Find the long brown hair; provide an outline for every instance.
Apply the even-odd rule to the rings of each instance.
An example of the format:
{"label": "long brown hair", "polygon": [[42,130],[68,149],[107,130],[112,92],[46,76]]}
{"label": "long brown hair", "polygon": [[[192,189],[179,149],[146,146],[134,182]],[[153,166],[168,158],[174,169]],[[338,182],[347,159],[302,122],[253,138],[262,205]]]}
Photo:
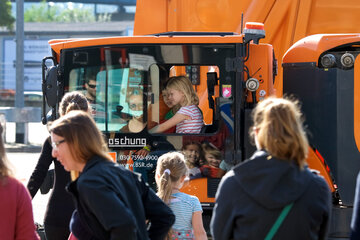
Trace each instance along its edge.
{"label": "long brown hair", "polygon": [[[73,110],[81,110],[85,112],[90,112],[90,108],[91,108],[87,99],[81,92],[75,91],[73,92],[68,92],[63,96],[61,101],[59,105],[59,112],[60,116],[63,116],[69,112]],[[79,176],[79,172],[74,170],[69,171],[71,175],[71,179],[74,180]]]}
{"label": "long brown hair", "polygon": [[13,172],[10,166],[10,164],[7,158],[4,144],[2,136],[3,131],[3,127],[0,123],[0,182],[4,184],[4,180],[6,177],[13,176]]}
{"label": "long brown hair", "polygon": [[85,163],[89,160],[94,156],[100,156],[110,161],[111,161],[111,157],[107,153],[108,149],[101,132],[97,127],[94,121],[90,115],[84,111],[74,110],[61,117],[52,123],[49,130],[53,133],[59,136],[63,137],[68,144],[70,149],[70,152],[76,161],[80,162]]}
{"label": "long brown hair", "polygon": [[306,163],[306,159],[308,151],[308,141],[303,126],[303,120],[298,101],[281,98],[275,98],[271,97],[262,101],[257,105],[252,114],[253,116],[254,125],[250,130],[250,134],[257,139],[260,148],[264,149],[272,156],[285,160],[293,161],[302,169]]}

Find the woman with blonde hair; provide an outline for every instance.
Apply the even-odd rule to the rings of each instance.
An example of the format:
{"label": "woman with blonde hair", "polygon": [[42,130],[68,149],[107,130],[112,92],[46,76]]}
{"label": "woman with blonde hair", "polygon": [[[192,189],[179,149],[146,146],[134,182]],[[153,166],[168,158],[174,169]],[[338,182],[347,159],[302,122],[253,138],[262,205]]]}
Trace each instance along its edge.
{"label": "woman with blonde hair", "polygon": [[211,222],[211,230],[214,240],[239,239],[275,239],[326,239],[331,207],[331,198],[329,188],[323,178],[312,172],[306,166],[308,143],[304,129],[300,109],[296,102],[280,98],[267,98],[258,104],[253,111],[253,126],[250,133],[254,138],[257,150],[251,158],[236,166],[222,178],[216,196],[216,202]]}
{"label": "woman with blonde hair", "polygon": [[13,177],[12,171],[10,168],[6,154],[2,136],[3,128],[0,123],[0,211],[1,215],[0,226],[0,238],[4,240],[23,239],[36,240],[40,239],[37,234],[36,234],[30,195],[24,185]]}
{"label": "woman with blonde hair", "polygon": [[[77,207],[71,219],[70,228],[73,235],[79,240],[88,239],[159,239],[163,240],[174,221],[174,216],[168,206],[159,199],[138,174],[132,172],[113,162],[107,152],[107,147],[102,134],[89,114],[82,111],[72,111],[57,120],[51,125],[50,130],[53,149],[52,154],[64,166],[65,170],[81,172],[79,177],[68,185],[68,190],[72,195]],[[147,222],[150,227],[146,226]]]}
{"label": "woman with blonde hair", "polygon": [[184,156],[182,153],[174,152],[170,152],[163,155],[158,159],[155,178],[158,188],[158,196],[166,203],[167,203],[174,213],[176,217],[174,225],[168,235],[167,240],[184,239],[196,239],[203,240],[207,239],[206,233],[203,226],[202,217],[202,209],[199,201],[197,197],[186,194],[180,191],[188,174],[188,169],[185,162]]}
{"label": "woman with blonde hair", "polygon": [[166,89],[168,94],[168,98],[174,106],[180,106],[180,108],[173,117],[157,126],[151,129],[150,132],[155,133],[161,133],[175,126],[176,126],[176,133],[189,133],[191,134],[200,133],[201,129],[203,125],[203,116],[201,111],[198,106],[199,102],[199,99],[193,87],[189,78],[185,76],[177,76],[169,78],[166,84]]}

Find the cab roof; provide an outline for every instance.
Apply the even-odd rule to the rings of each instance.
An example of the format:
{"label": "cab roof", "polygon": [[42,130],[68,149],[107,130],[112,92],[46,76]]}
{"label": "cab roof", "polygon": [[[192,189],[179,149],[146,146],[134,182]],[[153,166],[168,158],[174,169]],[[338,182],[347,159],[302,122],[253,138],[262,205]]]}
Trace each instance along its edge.
{"label": "cab roof", "polygon": [[96,46],[103,46],[123,44],[210,44],[233,43],[243,43],[243,35],[223,33],[203,33],[199,34],[194,32],[192,36],[188,31],[186,34],[182,35],[178,33],[176,34],[171,34],[167,33],[166,35],[157,34],[159,35],[133,36],[120,36],[116,37],[94,38],[82,38],[60,39],[54,39],[49,41],[49,43],[54,52],[59,55],[61,50],[66,49],[78,48]]}

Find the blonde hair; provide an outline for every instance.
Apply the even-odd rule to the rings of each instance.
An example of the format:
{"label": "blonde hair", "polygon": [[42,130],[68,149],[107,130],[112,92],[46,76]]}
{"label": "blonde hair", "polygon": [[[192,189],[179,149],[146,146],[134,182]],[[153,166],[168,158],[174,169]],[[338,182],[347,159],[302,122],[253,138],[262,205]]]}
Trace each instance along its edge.
{"label": "blonde hair", "polygon": [[81,110],[86,112],[89,111],[89,104],[86,98],[82,93],[75,91],[73,92],[69,92],[64,95],[59,105],[59,112],[60,116],[64,116],[67,113],[73,110]]}
{"label": "blonde hair", "polygon": [[169,204],[169,203],[174,185],[180,178],[188,174],[188,169],[185,163],[184,154],[177,152],[169,152],[160,156],[157,163],[156,172],[156,181],[158,189],[157,195],[166,203]]}
{"label": "blonde hair", "polygon": [[254,124],[250,131],[251,136],[255,137],[255,131],[257,132],[256,137],[260,148],[266,150],[271,155],[280,159],[294,161],[302,170],[305,165],[308,149],[308,141],[303,126],[302,114],[298,102],[282,98],[275,98],[271,97],[260,102],[253,111],[252,115]]}
{"label": "blonde hair", "polygon": [[166,84],[166,89],[174,89],[180,91],[184,94],[185,97],[183,106],[196,105],[200,104],[199,103],[199,99],[191,83],[190,79],[186,76],[175,76],[169,78]]}
{"label": "blonde hair", "polygon": [[7,158],[4,144],[2,136],[3,131],[3,127],[0,123],[0,182],[5,183],[4,180],[7,177],[11,177],[13,176],[13,172],[10,166],[10,164]]}
{"label": "blonde hair", "polygon": [[104,139],[101,132],[97,127],[94,121],[90,115],[84,111],[74,110],[61,117],[52,123],[49,130],[50,132],[55,134],[64,138],[68,145],[70,149],[70,153],[74,158],[77,162],[85,163],[89,160],[94,156],[99,156],[111,161],[111,157],[107,153],[108,149]]}

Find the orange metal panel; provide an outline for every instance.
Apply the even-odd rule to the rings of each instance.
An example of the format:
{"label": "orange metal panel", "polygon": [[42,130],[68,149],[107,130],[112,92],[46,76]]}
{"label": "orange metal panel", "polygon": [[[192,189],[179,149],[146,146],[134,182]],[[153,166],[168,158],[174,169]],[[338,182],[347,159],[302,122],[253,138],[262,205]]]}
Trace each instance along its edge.
{"label": "orange metal panel", "polygon": [[[265,23],[266,37],[262,42],[272,44],[275,50],[275,56],[280,60],[279,64],[281,67],[281,59],[290,46],[299,40],[309,35],[325,33],[353,33],[360,32],[360,25],[355,23],[360,22],[360,2],[357,0],[340,1],[334,0],[225,0],[138,0],[135,21],[135,28],[134,32],[137,34],[146,34],[171,31],[227,31],[240,33],[241,29],[241,14],[244,13],[244,22],[249,21],[255,21]],[[282,89],[282,68],[279,66],[277,80],[274,85],[277,90],[277,95],[281,97]]]}
{"label": "orange metal panel", "polygon": [[[268,63],[273,61],[273,57],[272,46],[267,44],[261,44],[257,45],[251,44],[250,47],[250,51],[251,53],[247,62],[245,63],[248,68],[250,77],[256,78],[260,83],[259,88],[256,92],[256,97],[257,101],[261,100],[266,97],[270,96],[275,95],[275,90],[273,84],[273,71],[272,67]],[[250,93],[247,98],[247,102],[252,102],[252,96]],[[268,79],[270,81],[264,81]],[[261,96],[259,95],[261,91]]]}
{"label": "orange metal panel", "polygon": [[309,36],[295,43],[285,54],[283,58],[283,63],[290,63],[311,62],[318,62],[318,59],[321,53],[325,51],[341,45],[350,43],[360,41],[360,34],[316,34],[318,35]]}
{"label": "orange metal panel", "polygon": [[135,15],[134,28],[134,35],[144,35],[165,32],[167,32],[167,16],[168,0],[137,0],[136,11]]}
{"label": "orange metal panel", "polygon": [[207,194],[207,188],[208,190],[207,183],[207,178],[197,178],[199,179],[194,179],[189,181],[189,184],[188,184],[181,189],[181,192],[186,193],[192,195],[196,195],[201,203],[211,203],[215,202],[215,198],[209,198]]}

